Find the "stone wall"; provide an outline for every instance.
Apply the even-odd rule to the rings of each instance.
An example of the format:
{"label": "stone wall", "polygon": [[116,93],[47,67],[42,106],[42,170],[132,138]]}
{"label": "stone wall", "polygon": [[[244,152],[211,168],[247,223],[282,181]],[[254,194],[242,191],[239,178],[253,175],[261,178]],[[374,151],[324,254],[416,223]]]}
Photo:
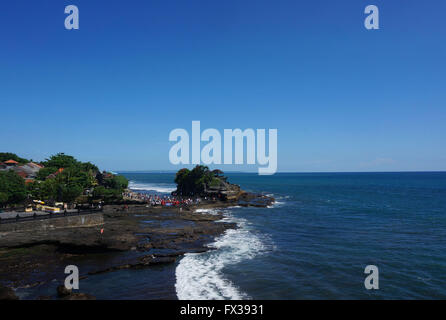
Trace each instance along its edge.
{"label": "stone wall", "polygon": [[4,224],[0,224],[0,233],[7,233],[19,231],[42,231],[54,229],[65,228],[85,227],[89,227],[96,226],[104,224],[104,218],[102,213],[95,213],[93,214],[81,215],[77,216],[55,217],[50,219],[46,219],[20,222]]}

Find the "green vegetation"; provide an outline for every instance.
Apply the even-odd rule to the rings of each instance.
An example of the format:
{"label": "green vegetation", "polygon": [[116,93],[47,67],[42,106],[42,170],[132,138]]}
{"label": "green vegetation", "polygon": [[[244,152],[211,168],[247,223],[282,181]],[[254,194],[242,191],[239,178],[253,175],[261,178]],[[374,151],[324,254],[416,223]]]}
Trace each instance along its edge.
{"label": "green vegetation", "polygon": [[99,179],[99,183],[109,189],[116,189],[114,190],[126,189],[128,186],[128,181],[125,177],[117,175],[100,175],[98,179]]}
{"label": "green vegetation", "polygon": [[198,165],[193,169],[191,170],[184,168],[178,171],[175,178],[175,182],[177,185],[177,194],[185,196],[190,196],[203,195],[206,189],[210,187],[216,187],[221,185],[222,181],[226,181],[226,177],[222,176],[223,172],[219,170],[210,171],[208,167],[202,165]]}
{"label": "green vegetation", "polygon": [[[78,200],[83,199],[88,201],[103,200],[106,202],[112,202],[121,200],[123,191],[128,185],[128,180],[124,177],[105,172],[100,172],[97,166],[89,162],[84,163],[77,160],[73,157],[63,153],[59,153],[40,163],[45,167],[38,171],[35,182],[25,184],[24,179],[12,171],[4,171],[0,172],[0,206],[21,204],[27,199],[42,200],[46,202],[59,202],[72,203]],[[0,154],[9,156],[13,154],[4,153]]]}
{"label": "green vegetation", "polygon": [[83,163],[78,161],[73,157],[60,152],[41,163],[46,166],[37,173],[37,183],[28,184],[28,191],[32,198],[37,199],[44,199],[54,201],[71,203],[78,197],[82,195],[83,191],[97,185],[96,176],[99,172],[98,168],[90,163]]}
{"label": "green vegetation", "polygon": [[0,172],[0,206],[4,206],[8,204],[17,204],[23,202],[26,198],[27,195],[24,181],[19,175],[12,171],[7,171],[3,172]]}
{"label": "green vegetation", "polygon": [[9,160],[13,160],[19,163],[20,164],[24,164],[29,162],[29,160],[22,158],[13,153],[0,153],[0,162],[3,162]]}
{"label": "green vegetation", "polygon": [[93,189],[92,199],[95,200],[102,200],[108,203],[115,201],[116,199],[120,199],[122,197],[122,193],[121,189],[105,188],[107,187],[102,186],[98,186]]}

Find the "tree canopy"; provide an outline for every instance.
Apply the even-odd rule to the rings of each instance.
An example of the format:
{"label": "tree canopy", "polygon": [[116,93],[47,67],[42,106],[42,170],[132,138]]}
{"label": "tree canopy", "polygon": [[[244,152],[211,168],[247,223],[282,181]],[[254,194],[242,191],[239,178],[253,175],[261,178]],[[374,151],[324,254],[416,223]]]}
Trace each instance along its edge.
{"label": "tree canopy", "polygon": [[69,155],[65,155],[64,153],[59,153],[57,154],[52,156],[48,159],[41,163],[46,167],[49,167],[64,168],[77,166],[81,164],[81,163],[77,161],[74,157]]}
{"label": "tree canopy", "polygon": [[18,204],[22,202],[26,199],[27,195],[25,184],[23,178],[16,173],[12,171],[4,171],[0,173],[0,205],[4,206],[8,204]]}
{"label": "tree canopy", "polygon": [[226,178],[222,176],[223,172],[219,170],[210,171],[208,167],[202,165],[198,165],[191,170],[184,168],[178,171],[175,178],[175,182],[177,185],[177,194],[181,195],[188,196],[202,195],[209,186],[215,186],[220,184],[220,181]]}
{"label": "tree canopy", "polygon": [[[125,177],[105,172],[100,172],[97,166],[89,162],[81,162],[77,160],[72,156],[61,153],[54,155],[42,162],[45,167],[39,170],[37,174],[36,181],[25,185],[24,179],[12,171],[6,171],[0,172],[0,205],[2,206],[22,203],[28,195],[33,199],[71,203],[75,201],[83,194],[88,195],[87,190],[93,191],[97,188],[97,192],[90,192],[90,199],[104,199],[108,201],[113,201],[122,199],[122,192],[128,185],[128,181]],[[26,160],[19,157],[10,157],[11,153],[0,153],[6,158],[15,160],[19,159]]]}
{"label": "tree canopy", "polygon": [[20,157],[13,153],[5,152],[7,153],[2,152],[1,154],[0,152],[0,162],[3,162],[9,160],[13,160],[19,163],[20,164],[24,164],[29,162],[28,160]]}

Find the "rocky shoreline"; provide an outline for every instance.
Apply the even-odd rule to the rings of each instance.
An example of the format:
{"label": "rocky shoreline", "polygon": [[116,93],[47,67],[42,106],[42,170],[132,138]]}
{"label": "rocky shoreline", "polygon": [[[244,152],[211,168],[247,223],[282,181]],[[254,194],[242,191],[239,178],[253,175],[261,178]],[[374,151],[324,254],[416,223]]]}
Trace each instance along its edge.
{"label": "rocky shoreline", "polygon": [[[125,269],[140,269],[162,264],[174,263],[179,257],[189,252],[200,253],[211,249],[206,245],[230,228],[236,228],[236,224],[219,221],[223,218],[222,214],[196,213],[197,209],[223,208],[237,205],[246,206],[266,207],[274,202],[273,198],[260,195],[244,193],[237,201],[209,201],[185,208],[169,207],[148,207],[144,205],[116,206],[104,206],[104,224],[99,226],[55,229],[36,233],[30,232],[13,232],[0,235],[0,286],[11,288],[28,288],[52,281],[63,283],[65,266],[72,264],[79,266],[81,280],[94,275]],[[63,299],[93,297],[88,295],[70,294]]]}

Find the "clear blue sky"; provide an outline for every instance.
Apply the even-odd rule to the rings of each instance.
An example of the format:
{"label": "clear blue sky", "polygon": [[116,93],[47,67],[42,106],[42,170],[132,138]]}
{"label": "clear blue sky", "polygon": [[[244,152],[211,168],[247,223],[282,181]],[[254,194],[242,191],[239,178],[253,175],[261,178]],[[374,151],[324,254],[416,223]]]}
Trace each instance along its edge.
{"label": "clear blue sky", "polygon": [[[0,6],[0,106],[1,128],[0,150],[39,160],[57,152],[65,152],[85,161],[91,161],[108,170],[178,169],[169,164],[168,152],[172,144],[168,140],[169,132],[176,127],[190,129],[192,120],[200,120],[203,128],[277,128],[279,132],[278,171],[357,171],[446,170],[446,52],[445,1],[382,0],[326,1],[315,0],[297,1],[270,0],[106,1],[92,0],[37,1],[3,1]],[[80,12],[80,30],[68,31],[64,29],[64,7],[70,4],[78,5]],[[364,8],[371,3],[380,8],[380,30],[369,31],[364,28]],[[224,170],[238,169],[223,166]]]}

